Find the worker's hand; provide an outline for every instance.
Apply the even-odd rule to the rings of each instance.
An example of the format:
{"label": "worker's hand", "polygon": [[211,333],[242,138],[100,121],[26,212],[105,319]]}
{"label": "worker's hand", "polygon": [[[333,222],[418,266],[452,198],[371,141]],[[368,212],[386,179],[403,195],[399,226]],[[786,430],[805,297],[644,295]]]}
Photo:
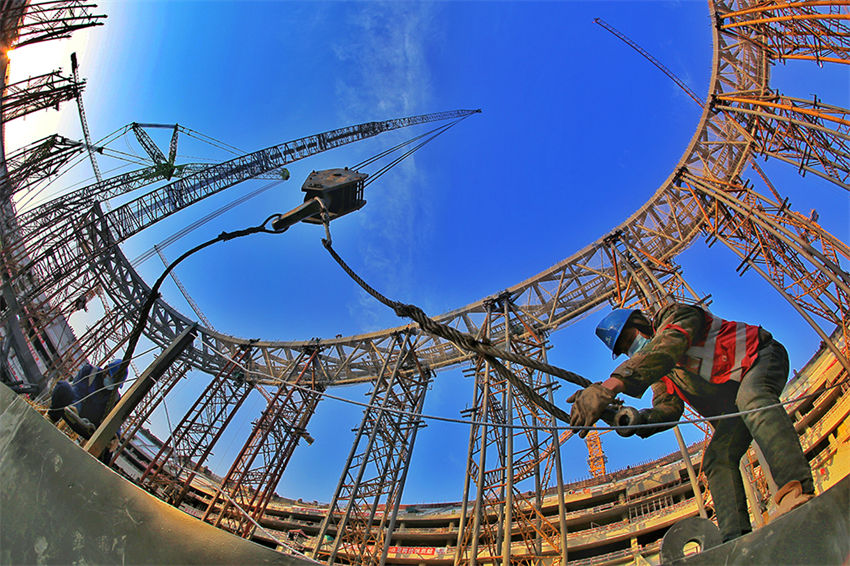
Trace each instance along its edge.
{"label": "worker's hand", "polygon": [[[584,389],[576,392],[566,400],[572,404],[570,416],[570,425],[574,427],[589,427],[594,425],[599,419],[605,410],[615,400],[615,393],[605,387],[600,383],[593,383]],[[585,438],[589,431],[587,430],[582,430],[578,433],[581,438]]]}

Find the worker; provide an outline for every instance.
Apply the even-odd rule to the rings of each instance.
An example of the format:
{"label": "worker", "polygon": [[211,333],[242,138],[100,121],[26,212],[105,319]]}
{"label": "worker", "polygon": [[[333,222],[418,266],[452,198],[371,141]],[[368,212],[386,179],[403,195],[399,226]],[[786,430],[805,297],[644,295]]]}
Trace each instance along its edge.
{"label": "worker", "polygon": [[103,370],[86,362],[71,381],[60,381],[55,385],[51,395],[51,403],[47,416],[55,423],[64,418],[78,434],[88,437],[103,420],[118,398],[118,389],[127,377],[126,369],[121,372],[121,360],[113,360]]}
{"label": "worker", "polygon": [[[652,409],[641,409],[639,421],[660,426],[625,430],[624,437],[632,433],[644,437],[673,427],[683,413],[685,401],[705,418],[746,411],[753,412],[713,421],[714,433],[703,457],[703,466],[714,502],[715,513],[724,542],[752,531],[738,463],[754,437],[762,451],[779,489],[774,498],[776,509],[770,520],[799,506],[813,497],[814,487],[810,468],[789,415],[779,403],[779,396],[788,378],[789,364],[786,349],[761,327],[721,319],[702,307],[675,303],[662,308],[652,320],[637,309],[616,309],[600,322],[595,332],[616,357],[624,353],[630,357],[618,366],[606,381],[593,384],[571,396],[570,425],[578,427],[591,427],[619,392],[638,398],[651,386],[653,393]],[[586,437],[587,429],[578,434]]]}

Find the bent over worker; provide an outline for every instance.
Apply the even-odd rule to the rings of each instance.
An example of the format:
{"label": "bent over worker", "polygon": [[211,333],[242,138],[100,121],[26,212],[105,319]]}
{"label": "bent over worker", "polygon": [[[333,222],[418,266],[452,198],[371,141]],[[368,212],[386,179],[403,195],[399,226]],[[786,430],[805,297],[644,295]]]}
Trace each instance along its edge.
{"label": "bent over worker", "polygon": [[782,406],[776,406],[789,374],[789,361],[785,348],[761,327],[721,319],[704,308],[682,304],[672,304],[664,308],[651,320],[638,309],[617,309],[604,318],[595,331],[616,357],[625,352],[630,358],[617,367],[605,382],[595,383],[571,396],[568,401],[573,403],[569,424],[579,427],[592,426],[619,392],[638,398],[651,386],[653,391],[653,407],[639,411],[645,423],[663,423],[656,427],[633,429],[642,438],[671,427],[681,418],[686,401],[702,416],[709,417],[754,410],[742,415],[713,421],[715,432],[704,454],[703,465],[712,495],[719,527],[725,542],[751,531],[743,483],[738,466],[752,439],[756,440],[780,489],[775,496],[776,510],[773,519],[813,498],[814,488],[811,471],[790,418]]}
{"label": "bent over worker", "polygon": [[[116,404],[118,397],[118,389],[127,377],[127,370],[121,371],[121,360],[114,360],[102,369],[85,362],[71,381],[61,381],[56,384],[51,394],[51,404],[47,415],[54,423],[63,418],[74,417],[73,422],[69,422],[78,434],[90,435],[103,420],[107,413]],[[68,415],[68,407],[75,415]],[[81,425],[83,430],[77,430]]]}

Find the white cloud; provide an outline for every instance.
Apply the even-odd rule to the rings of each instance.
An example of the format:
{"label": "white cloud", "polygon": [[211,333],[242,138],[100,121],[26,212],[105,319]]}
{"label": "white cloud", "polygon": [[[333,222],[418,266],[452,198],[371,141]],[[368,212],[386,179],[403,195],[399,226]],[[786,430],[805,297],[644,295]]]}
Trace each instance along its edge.
{"label": "white cloud", "polygon": [[[403,2],[357,4],[349,15],[349,34],[333,47],[341,69],[349,69],[335,84],[341,122],[345,124],[407,116],[431,111],[431,78],[426,53],[427,44],[440,32],[435,25],[434,5]],[[388,296],[400,301],[413,302],[411,295],[416,278],[415,252],[430,224],[423,217],[421,205],[427,181],[412,155],[367,189],[368,212],[359,216],[363,238],[359,240],[358,261],[365,277]],[[386,308],[364,295],[349,311],[360,320],[364,331],[386,326]],[[402,131],[381,135],[381,148],[387,148],[412,137],[411,131]]]}

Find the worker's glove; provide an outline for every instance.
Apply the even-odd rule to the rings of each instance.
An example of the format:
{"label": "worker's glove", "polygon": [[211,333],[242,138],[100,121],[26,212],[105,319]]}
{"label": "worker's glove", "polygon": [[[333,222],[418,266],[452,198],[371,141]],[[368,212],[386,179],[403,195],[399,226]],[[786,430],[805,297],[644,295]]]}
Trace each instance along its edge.
{"label": "worker's glove", "polygon": [[[615,393],[605,387],[600,383],[594,383],[581,390],[576,392],[566,400],[572,404],[570,416],[570,425],[574,427],[589,427],[594,425],[602,415],[605,410],[615,399]],[[585,438],[589,431],[585,429],[578,432],[580,438]]]}

